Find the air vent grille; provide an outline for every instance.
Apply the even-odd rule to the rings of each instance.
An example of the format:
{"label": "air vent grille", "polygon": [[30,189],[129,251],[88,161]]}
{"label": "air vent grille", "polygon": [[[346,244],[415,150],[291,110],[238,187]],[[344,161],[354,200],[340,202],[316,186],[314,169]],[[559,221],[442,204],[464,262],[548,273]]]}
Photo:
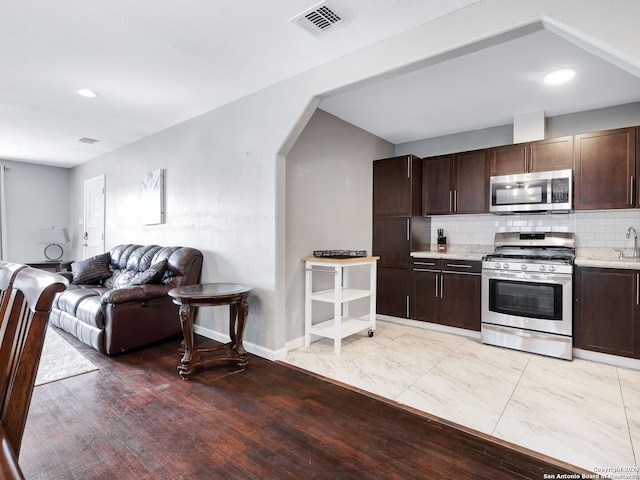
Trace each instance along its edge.
{"label": "air vent grille", "polygon": [[306,28],[306,30],[317,36],[321,35],[334,28],[346,22],[345,19],[328,6],[326,2],[322,2],[289,20],[293,23]]}
{"label": "air vent grille", "polygon": [[94,144],[99,142],[99,140],[97,139],[89,138],[85,137],[81,137],[76,140],[80,143],[90,144]]}

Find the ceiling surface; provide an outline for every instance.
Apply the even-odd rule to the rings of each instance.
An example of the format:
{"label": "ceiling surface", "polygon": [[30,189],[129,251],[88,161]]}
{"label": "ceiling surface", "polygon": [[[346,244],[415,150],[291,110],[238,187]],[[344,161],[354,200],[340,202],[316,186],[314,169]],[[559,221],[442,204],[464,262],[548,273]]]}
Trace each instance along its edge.
{"label": "ceiling surface", "polygon": [[[328,6],[347,21],[317,37],[288,20],[316,5],[317,0],[182,0],[178,2],[169,0],[58,0],[52,3],[40,0],[0,1],[0,158],[67,167],[72,167],[211,110],[263,88],[467,6],[480,0],[329,0]],[[547,32],[540,32],[449,60],[418,71],[347,91],[323,100],[321,108],[394,143],[511,123],[513,115],[543,110],[550,116],[640,100],[640,79]],[[553,66],[577,66],[578,74],[572,85],[551,90],[540,87],[540,75]],[[79,88],[89,88],[99,93],[98,98],[88,99],[75,94]],[[77,141],[82,137],[99,140],[94,145]]]}
{"label": "ceiling surface", "polygon": [[[548,117],[640,101],[640,78],[625,71],[546,30],[540,31],[400,76],[361,87],[323,100],[320,108],[395,144],[485,128],[512,124],[514,117],[542,111]],[[547,73],[566,67],[575,68],[576,76],[565,84],[547,85],[543,80]]]}

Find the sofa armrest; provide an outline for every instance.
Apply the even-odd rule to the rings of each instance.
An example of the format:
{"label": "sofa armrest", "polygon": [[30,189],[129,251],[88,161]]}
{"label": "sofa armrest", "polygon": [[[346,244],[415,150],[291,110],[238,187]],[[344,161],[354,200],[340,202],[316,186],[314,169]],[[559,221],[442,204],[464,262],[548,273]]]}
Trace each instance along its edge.
{"label": "sofa armrest", "polygon": [[25,480],[18,463],[17,457],[6,435],[6,433],[2,425],[0,423],[0,478],[10,480]]}
{"label": "sofa armrest", "polygon": [[102,304],[116,304],[134,301],[141,301],[159,298],[166,296],[169,298],[167,294],[172,287],[164,284],[147,284],[143,285],[122,288],[112,289],[102,295],[101,300]]}

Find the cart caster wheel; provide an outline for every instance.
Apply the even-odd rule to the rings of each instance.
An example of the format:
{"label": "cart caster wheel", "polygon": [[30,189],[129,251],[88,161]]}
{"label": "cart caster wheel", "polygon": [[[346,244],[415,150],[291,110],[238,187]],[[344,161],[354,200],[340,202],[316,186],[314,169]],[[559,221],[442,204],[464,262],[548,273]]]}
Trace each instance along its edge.
{"label": "cart caster wheel", "polygon": [[373,330],[369,330],[368,332],[368,336],[371,337],[375,336],[374,335],[374,332],[376,331]]}

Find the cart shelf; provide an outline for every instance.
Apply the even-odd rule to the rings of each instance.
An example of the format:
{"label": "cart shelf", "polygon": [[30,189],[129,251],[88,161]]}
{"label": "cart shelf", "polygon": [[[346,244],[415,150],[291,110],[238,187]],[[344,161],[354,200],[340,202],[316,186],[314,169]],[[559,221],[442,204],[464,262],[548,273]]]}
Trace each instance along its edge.
{"label": "cart shelf", "polygon": [[[344,259],[334,259],[322,257],[305,257],[305,346],[309,346],[312,340],[312,336],[334,339],[334,353],[339,356],[341,349],[341,340],[349,336],[368,329],[369,336],[373,336],[376,326],[376,270],[378,257],[372,256]],[[356,266],[369,266],[369,289],[353,288],[349,287],[349,268]],[[334,304],[334,314],[333,318],[313,324],[313,305],[314,301]],[[312,291],[313,273],[333,273],[335,277],[333,289]],[[348,302],[369,297],[369,314],[356,318],[348,316]]]}

